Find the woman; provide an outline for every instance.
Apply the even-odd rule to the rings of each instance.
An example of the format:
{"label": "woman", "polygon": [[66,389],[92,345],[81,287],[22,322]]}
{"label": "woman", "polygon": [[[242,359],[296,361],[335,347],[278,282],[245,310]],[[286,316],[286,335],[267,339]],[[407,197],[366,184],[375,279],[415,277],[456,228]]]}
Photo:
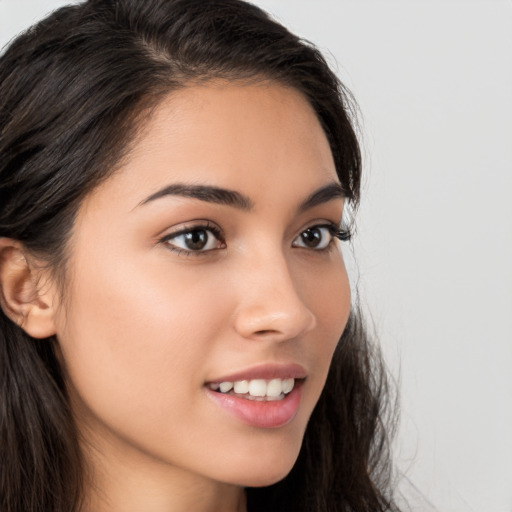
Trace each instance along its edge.
{"label": "woman", "polygon": [[386,388],[381,366],[374,358],[355,306],[351,306],[349,285],[338,241],[350,237],[342,222],[344,208],[357,205],[361,170],[359,148],[351,120],[351,99],[316,49],[268,18],[260,9],[238,0],[91,0],[59,10],[13,42],[0,61],[0,137],[1,429],[1,509],[7,511],[215,510],[232,511],[380,511],[396,509],[391,498],[384,420]]}

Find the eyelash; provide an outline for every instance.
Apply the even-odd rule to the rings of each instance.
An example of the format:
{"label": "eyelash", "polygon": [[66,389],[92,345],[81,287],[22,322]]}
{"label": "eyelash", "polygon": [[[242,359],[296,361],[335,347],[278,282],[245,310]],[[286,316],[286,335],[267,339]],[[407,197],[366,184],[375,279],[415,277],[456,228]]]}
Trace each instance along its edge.
{"label": "eyelash", "polygon": [[294,240],[294,242],[305,233],[311,230],[327,229],[329,234],[332,238],[326,246],[322,248],[310,248],[306,246],[300,245],[301,246],[294,245],[294,247],[299,248],[309,249],[316,252],[326,252],[330,250],[334,247],[334,243],[335,239],[342,241],[346,241],[350,240],[351,236],[350,231],[342,228],[333,223],[325,223],[323,224],[316,224],[312,225],[301,231],[301,232]]}
{"label": "eyelash", "polygon": [[169,241],[175,239],[180,236],[201,231],[211,233],[221,244],[225,246],[225,241],[221,231],[218,227],[208,222],[196,224],[166,235],[157,241],[166,245],[168,249],[180,255],[191,256],[199,256],[216,249],[200,250],[193,250],[177,247],[169,243]]}
{"label": "eyelash", "polygon": [[[225,241],[221,231],[218,227],[208,222],[205,223],[193,225],[164,236],[157,241],[166,245],[168,249],[180,255],[191,256],[200,256],[212,251],[225,248]],[[168,242],[175,239],[180,236],[190,234],[196,232],[207,232],[212,234],[222,247],[204,250],[196,250],[181,248]],[[341,228],[334,223],[328,222],[329,223],[315,224],[310,226],[301,231],[294,241],[301,235],[309,230],[318,229],[327,229],[332,238],[326,247],[320,249],[310,248],[311,251],[320,253],[330,251],[334,246],[335,239],[342,241],[347,241],[351,240],[352,234],[350,230],[345,228]],[[294,246],[298,248],[308,249],[308,247],[302,246]]]}

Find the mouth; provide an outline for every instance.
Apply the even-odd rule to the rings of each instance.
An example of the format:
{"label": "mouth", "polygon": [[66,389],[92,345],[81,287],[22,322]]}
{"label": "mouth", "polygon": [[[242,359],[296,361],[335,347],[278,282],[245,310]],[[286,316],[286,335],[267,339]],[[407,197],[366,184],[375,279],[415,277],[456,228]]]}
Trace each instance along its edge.
{"label": "mouth", "polygon": [[302,389],[307,377],[306,369],[299,365],[293,364],[289,365],[261,365],[210,381],[205,383],[204,387],[207,395],[224,413],[252,427],[267,429],[273,429],[283,427],[293,421],[299,410],[302,398]]}
{"label": "mouth", "polygon": [[243,380],[229,381],[225,381],[218,383],[207,383],[208,388],[215,392],[248,400],[259,401],[280,401],[284,399],[287,394],[291,393],[297,383],[301,383],[304,379],[287,378],[283,379],[279,378],[275,378],[270,380],[262,379]]}

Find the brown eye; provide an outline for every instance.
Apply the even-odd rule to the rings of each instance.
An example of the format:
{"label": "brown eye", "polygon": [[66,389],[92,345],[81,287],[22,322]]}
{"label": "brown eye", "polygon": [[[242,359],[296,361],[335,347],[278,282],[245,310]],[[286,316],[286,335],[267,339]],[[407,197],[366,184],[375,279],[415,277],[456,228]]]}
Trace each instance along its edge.
{"label": "brown eye", "polygon": [[292,245],[295,247],[302,247],[317,250],[321,250],[327,248],[333,239],[332,228],[329,226],[313,226],[301,232],[299,236],[294,241]]}
{"label": "brown eye", "polygon": [[170,249],[187,252],[205,252],[217,249],[224,248],[224,243],[220,238],[220,234],[212,228],[200,227],[193,227],[167,236],[163,241],[172,248]]}
{"label": "brown eye", "polygon": [[208,242],[208,234],[206,230],[195,230],[190,232],[183,235],[184,242],[187,249],[196,251],[204,249]]}

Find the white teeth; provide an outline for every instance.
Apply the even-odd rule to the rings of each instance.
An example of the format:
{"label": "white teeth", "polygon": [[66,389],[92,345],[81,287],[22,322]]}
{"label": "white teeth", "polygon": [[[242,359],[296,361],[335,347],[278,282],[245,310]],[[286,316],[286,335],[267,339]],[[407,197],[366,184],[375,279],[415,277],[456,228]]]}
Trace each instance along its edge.
{"label": "white teeth", "polygon": [[294,379],[292,378],[288,379],[284,379],[283,382],[283,393],[287,394],[287,393],[291,392],[294,386]]}
{"label": "white teeth", "polygon": [[267,387],[267,393],[266,391],[267,396],[275,397],[280,395],[283,391],[282,380],[280,379],[273,379],[268,382]]}
{"label": "white teeth", "polygon": [[265,380],[259,379],[254,379],[256,380],[251,380],[249,383],[249,394],[252,396],[259,396],[261,397],[266,395],[267,393],[267,384]]}
{"label": "white teeth", "polygon": [[238,381],[234,382],[234,392],[237,394],[245,394],[249,392],[249,382],[245,380],[241,380],[243,381]]}
{"label": "white teeth", "polygon": [[220,382],[219,388],[222,393],[226,393],[230,391],[233,387],[233,383],[231,382],[222,382],[221,384]]}
{"label": "white teeth", "polygon": [[276,379],[266,380],[262,379],[244,380],[232,382],[227,381],[219,383],[213,383],[209,385],[210,389],[224,393],[228,393],[232,391],[235,394],[244,395],[248,395],[248,398],[253,397],[266,397],[269,399],[278,399],[282,398],[293,390],[295,382],[294,378],[282,379]]}

